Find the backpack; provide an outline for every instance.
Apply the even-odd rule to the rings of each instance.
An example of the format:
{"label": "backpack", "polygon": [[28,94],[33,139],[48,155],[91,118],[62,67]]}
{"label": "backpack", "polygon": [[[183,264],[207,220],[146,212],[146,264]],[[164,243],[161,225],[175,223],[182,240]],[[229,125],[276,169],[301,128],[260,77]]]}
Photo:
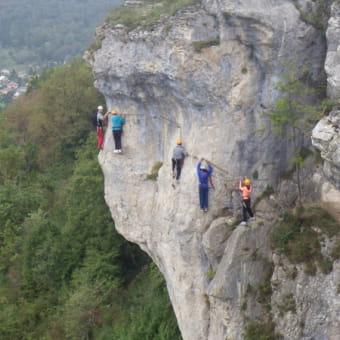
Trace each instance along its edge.
{"label": "backpack", "polygon": [[98,127],[97,126],[97,112],[94,112],[91,116],[91,121],[94,128]]}

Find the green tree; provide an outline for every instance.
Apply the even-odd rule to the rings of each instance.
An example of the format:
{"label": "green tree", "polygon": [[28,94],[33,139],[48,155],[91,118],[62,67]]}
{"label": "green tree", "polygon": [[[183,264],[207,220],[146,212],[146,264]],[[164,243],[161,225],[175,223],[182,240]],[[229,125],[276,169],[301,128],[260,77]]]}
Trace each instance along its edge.
{"label": "green tree", "polygon": [[142,339],[155,339],[170,340],[179,339],[179,333],[164,282],[156,267],[149,268],[150,259],[136,246],[123,239],[116,231],[108,208],[105,203],[103,178],[97,159],[96,137],[89,120],[91,109],[104,100],[94,88],[90,70],[83,64],[74,63],[44,72],[42,77],[36,79],[30,93],[17,100],[9,107],[0,113],[0,224],[0,338],[7,339]]}
{"label": "green tree", "polygon": [[286,71],[282,76],[281,80],[276,84],[276,88],[280,91],[281,95],[274,105],[273,109],[269,114],[270,119],[274,127],[274,133],[293,143],[293,150],[294,154],[291,161],[295,169],[298,189],[298,196],[300,203],[302,198],[301,177],[301,168],[305,166],[305,158],[303,153],[301,153],[299,138],[309,136],[314,125],[329,109],[333,104],[327,99],[322,100],[323,95],[318,89],[309,72],[306,68],[299,70],[294,62],[289,62],[285,65]]}

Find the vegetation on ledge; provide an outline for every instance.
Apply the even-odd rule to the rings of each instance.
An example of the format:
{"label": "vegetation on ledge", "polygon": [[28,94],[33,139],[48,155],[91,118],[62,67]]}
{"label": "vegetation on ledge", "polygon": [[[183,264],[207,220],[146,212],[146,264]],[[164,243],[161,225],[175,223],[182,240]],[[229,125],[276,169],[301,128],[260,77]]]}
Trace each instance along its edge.
{"label": "vegetation on ledge", "polygon": [[300,207],[295,214],[285,213],[280,223],[273,231],[271,238],[273,247],[280,253],[284,254],[293,263],[303,263],[305,266],[305,272],[311,275],[315,275],[317,266],[324,273],[329,273],[332,269],[332,262],[338,258],[339,241],[336,242],[331,251],[330,257],[325,256],[321,251],[323,242],[324,234],[329,238],[337,238],[340,232],[339,223],[326,211],[318,207],[313,207],[306,209]]}
{"label": "vegetation on ledge", "polygon": [[165,18],[173,15],[182,8],[201,2],[201,0],[174,0],[170,1],[166,0],[143,0],[140,5],[137,5],[132,7],[122,6],[112,11],[106,18],[105,22],[114,25],[120,24],[125,26],[126,30],[130,31],[138,27],[145,30],[150,30],[159,22]]}

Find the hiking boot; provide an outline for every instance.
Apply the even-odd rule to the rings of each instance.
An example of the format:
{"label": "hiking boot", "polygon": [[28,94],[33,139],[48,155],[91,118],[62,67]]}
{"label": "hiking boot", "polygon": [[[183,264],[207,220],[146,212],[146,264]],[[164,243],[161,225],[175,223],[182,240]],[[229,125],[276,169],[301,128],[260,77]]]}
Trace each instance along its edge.
{"label": "hiking boot", "polygon": [[250,217],[248,221],[255,221],[256,220],[255,215],[254,217]]}
{"label": "hiking boot", "polygon": [[118,153],[119,152],[116,148],[114,151],[114,153]]}
{"label": "hiking boot", "polygon": [[247,225],[247,222],[243,221],[238,225],[243,226]]}

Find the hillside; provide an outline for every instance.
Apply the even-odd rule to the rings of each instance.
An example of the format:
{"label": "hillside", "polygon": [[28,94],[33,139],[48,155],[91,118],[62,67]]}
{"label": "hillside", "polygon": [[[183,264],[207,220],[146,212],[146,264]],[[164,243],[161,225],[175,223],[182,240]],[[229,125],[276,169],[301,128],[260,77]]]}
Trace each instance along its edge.
{"label": "hillside", "polygon": [[80,56],[92,40],[95,28],[104,18],[109,10],[121,2],[121,0],[71,0],[67,1],[51,0],[13,0],[9,1],[1,1],[0,8],[0,68],[18,69],[22,68],[27,70],[31,66],[53,65],[76,56]]}
{"label": "hillside", "polygon": [[126,241],[117,233],[104,199],[103,177],[97,159],[96,137],[89,119],[98,104],[105,102],[94,86],[91,71],[83,62],[75,61],[70,64],[47,70],[35,83],[28,94],[22,96],[0,113],[0,339],[5,340],[38,339],[70,340],[91,339],[107,339],[126,340],[153,339],[176,340],[180,338],[175,319],[162,276],[146,255],[136,246]]}

